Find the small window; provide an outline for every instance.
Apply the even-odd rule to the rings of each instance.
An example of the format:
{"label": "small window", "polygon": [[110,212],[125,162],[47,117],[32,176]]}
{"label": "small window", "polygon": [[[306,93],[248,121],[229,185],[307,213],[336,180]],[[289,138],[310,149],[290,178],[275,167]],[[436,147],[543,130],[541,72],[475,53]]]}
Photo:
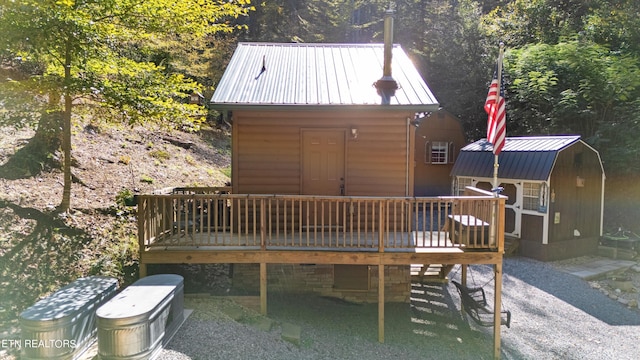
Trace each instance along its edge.
{"label": "small window", "polygon": [[538,211],[540,206],[540,184],[534,183],[525,182],[523,185],[523,209],[528,210],[533,210]]}
{"label": "small window", "polygon": [[455,190],[455,194],[456,196],[460,196],[464,195],[465,189],[468,186],[472,186],[472,179],[470,178],[457,178],[457,187]]}
{"label": "small window", "polygon": [[425,163],[434,164],[445,164],[449,163],[450,153],[449,149],[451,146],[449,142],[439,141],[435,141],[431,142],[427,142],[425,145]]}

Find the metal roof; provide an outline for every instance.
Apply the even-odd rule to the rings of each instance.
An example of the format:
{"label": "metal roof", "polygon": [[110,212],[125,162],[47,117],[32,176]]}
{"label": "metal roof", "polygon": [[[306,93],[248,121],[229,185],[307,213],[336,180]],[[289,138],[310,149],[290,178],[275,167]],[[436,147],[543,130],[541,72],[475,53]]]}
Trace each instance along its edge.
{"label": "metal roof", "polygon": [[[211,100],[212,107],[218,109],[265,108],[300,106],[320,108],[354,106],[380,106],[381,98],[373,84],[382,77],[384,57],[384,44],[316,44],[294,43],[239,43],[221,79]],[[412,110],[416,112],[437,110],[439,106],[434,96],[400,45],[394,45],[392,49],[392,75],[399,87],[388,106],[394,109]]]}
{"label": "metal roof", "polygon": [[[541,180],[545,180],[549,178],[559,152],[565,148],[580,140],[580,136],[575,135],[561,136],[517,137],[508,137],[503,148],[498,157],[499,166],[498,171],[499,178],[508,179]],[[451,176],[467,176],[487,178],[493,177],[493,166],[494,162],[493,147],[485,138],[462,148],[451,171]]]}

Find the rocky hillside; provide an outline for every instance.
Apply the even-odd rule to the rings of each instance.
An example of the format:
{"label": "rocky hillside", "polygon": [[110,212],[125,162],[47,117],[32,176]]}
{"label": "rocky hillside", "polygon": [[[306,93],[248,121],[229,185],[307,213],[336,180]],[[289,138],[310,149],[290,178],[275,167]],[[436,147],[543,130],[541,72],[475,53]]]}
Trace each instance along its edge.
{"label": "rocky hillside", "polygon": [[230,165],[230,138],[227,130],[207,129],[195,134],[136,128],[101,127],[80,123],[73,129],[73,165],[72,212],[56,215],[54,211],[62,199],[63,181],[61,170],[45,168],[41,171],[6,169],[9,159],[26,145],[34,132],[30,130],[0,129],[4,135],[0,137],[0,169],[6,177],[0,179],[0,298],[0,338],[13,338],[12,334],[17,330],[16,316],[39,297],[52,291],[78,277],[93,274],[116,276],[123,284],[132,281],[137,275],[137,247],[135,208],[124,206],[118,199],[130,192],[144,193],[156,189],[175,186],[221,186],[227,182]]}

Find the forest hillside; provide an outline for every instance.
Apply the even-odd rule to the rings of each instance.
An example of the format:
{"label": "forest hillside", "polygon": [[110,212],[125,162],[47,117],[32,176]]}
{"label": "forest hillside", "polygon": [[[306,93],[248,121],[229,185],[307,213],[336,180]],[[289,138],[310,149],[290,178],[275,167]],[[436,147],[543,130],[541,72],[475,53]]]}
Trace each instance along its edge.
{"label": "forest hillside", "polygon": [[[17,315],[41,296],[53,291],[79,277],[97,274],[117,277],[122,285],[137,279],[137,261],[138,257],[136,207],[124,206],[123,199],[129,193],[144,193],[167,187],[191,185],[196,186],[222,186],[229,180],[230,150],[230,136],[226,129],[206,128],[197,133],[170,132],[140,127],[97,127],[79,122],[74,126],[73,211],[60,213],[54,211],[62,193],[62,174],[59,169],[47,168],[32,174],[16,174],[14,179],[0,178],[0,309],[0,333],[2,338],[12,338],[11,333],[17,331]],[[0,140],[0,172],[11,161],[16,162],[18,157],[28,157],[25,148],[34,131],[3,128]]]}

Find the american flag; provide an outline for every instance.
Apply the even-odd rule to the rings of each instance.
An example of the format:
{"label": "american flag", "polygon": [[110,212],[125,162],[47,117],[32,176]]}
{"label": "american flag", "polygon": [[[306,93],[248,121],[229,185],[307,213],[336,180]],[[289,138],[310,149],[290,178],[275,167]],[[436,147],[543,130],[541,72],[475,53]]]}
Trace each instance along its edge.
{"label": "american flag", "polygon": [[506,130],[506,117],[504,91],[504,81],[500,80],[500,91],[498,95],[498,66],[496,66],[492,80],[485,103],[484,108],[488,115],[487,139],[493,146],[493,152],[496,156],[500,153],[505,144]]}

